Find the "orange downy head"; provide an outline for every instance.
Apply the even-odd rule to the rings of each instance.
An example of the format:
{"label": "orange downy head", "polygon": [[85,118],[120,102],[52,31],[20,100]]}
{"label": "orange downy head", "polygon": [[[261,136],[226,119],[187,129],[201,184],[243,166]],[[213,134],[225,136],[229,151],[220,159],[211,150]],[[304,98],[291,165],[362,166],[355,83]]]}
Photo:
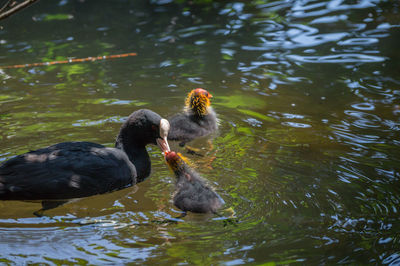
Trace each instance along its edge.
{"label": "orange downy head", "polygon": [[173,172],[177,171],[178,170],[188,163],[186,158],[179,153],[177,153],[173,151],[168,151],[164,153],[165,159],[165,160],[167,164]]}
{"label": "orange downy head", "polygon": [[207,90],[200,88],[196,88],[189,93],[186,99],[186,108],[193,110],[196,114],[201,115],[207,115],[208,113],[207,109],[210,105],[210,98],[212,98],[212,96]]}

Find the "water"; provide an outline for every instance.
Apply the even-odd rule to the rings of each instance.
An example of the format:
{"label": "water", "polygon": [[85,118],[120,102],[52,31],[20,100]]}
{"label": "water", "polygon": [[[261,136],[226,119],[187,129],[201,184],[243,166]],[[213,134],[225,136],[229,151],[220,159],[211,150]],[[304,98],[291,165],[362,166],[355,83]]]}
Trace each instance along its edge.
{"label": "water", "polygon": [[[175,182],[156,146],[149,147],[153,166],[151,177],[134,187],[69,203],[47,212],[47,217],[37,218],[32,213],[40,208],[40,203],[22,202],[0,202],[0,264],[38,263],[55,264],[117,264],[126,263],[149,264],[291,264],[400,264],[399,218],[400,102],[399,77],[400,6],[397,1],[360,0],[356,1],[218,1],[207,4],[176,4],[171,1],[63,1],[41,1],[16,15],[0,23],[0,60],[1,66],[134,52],[139,56],[93,62],[1,70],[0,107],[0,162],[15,155],[62,141],[85,140],[112,146],[123,119],[137,108],[149,108],[167,117],[181,110],[186,93],[192,88],[204,87],[214,95],[213,105],[220,118],[220,131],[211,144],[205,138],[190,144],[205,156],[187,155],[205,178],[212,182],[229,207],[236,211],[235,219],[227,211],[218,216],[191,214],[175,223],[162,223],[180,215],[170,201]],[[174,149],[183,150],[174,144]]]}

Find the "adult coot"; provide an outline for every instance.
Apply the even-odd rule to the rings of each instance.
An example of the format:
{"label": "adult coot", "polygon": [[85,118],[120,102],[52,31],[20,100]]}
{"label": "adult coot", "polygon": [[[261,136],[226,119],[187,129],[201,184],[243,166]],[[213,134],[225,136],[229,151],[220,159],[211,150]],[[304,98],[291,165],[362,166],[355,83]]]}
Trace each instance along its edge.
{"label": "adult coot", "polygon": [[176,189],[173,198],[174,205],[178,208],[185,212],[189,211],[199,213],[216,213],[224,204],[223,200],[206,182],[200,175],[186,164],[179,154],[172,151],[164,153],[166,162],[177,178]]}
{"label": "adult coot", "polygon": [[149,176],[151,167],[150,159],[145,147],[148,144],[157,144],[163,152],[169,151],[167,139],[170,123],[151,110],[142,109],[132,113],[122,126],[116,140],[115,148],[108,148],[96,143],[84,142],[64,142],[17,156],[0,165],[0,200],[43,200],[43,210],[55,207],[61,203],[53,203],[45,200],[58,200],[85,197],[121,189],[142,181]]}
{"label": "adult coot", "polygon": [[181,146],[184,146],[185,143],[199,137],[205,136],[216,131],[217,129],[217,119],[216,114],[210,104],[210,99],[212,96],[209,92],[201,88],[198,88],[191,91],[187,96],[183,113],[180,113],[174,116],[169,119],[171,127],[168,137],[169,140],[174,140],[181,141]]}

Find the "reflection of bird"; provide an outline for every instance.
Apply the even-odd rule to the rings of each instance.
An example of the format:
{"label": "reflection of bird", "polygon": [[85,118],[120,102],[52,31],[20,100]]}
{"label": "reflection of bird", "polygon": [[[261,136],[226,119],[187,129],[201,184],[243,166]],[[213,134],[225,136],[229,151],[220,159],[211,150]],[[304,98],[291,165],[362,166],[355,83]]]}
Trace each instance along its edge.
{"label": "reflection of bird", "polygon": [[171,125],[171,129],[167,139],[172,140],[176,140],[181,141],[182,147],[187,142],[199,137],[205,136],[216,131],[217,129],[217,118],[215,113],[210,104],[210,99],[212,96],[209,92],[200,88],[198,88],[191,91],[186,99],[184,112],[176,115],[169,119]]}
{"label": "reflection of bird", "polygon": [[196,172],[187,165],[179,154],[172,151],[165,153],[165,159],[168,165],[177,177],[176,190],[173,199],[175,206],[185,212],[189,211],[199,213],[216,213],[216,211],[224,205],[224,201],[211,187],[207,185],[205,180]]}
{"label": "reflection of bird", "polygon": [[150,110],[142,109],[131,114],[121,128],[114,148],[105,147],[99,144],[87,142],[64,142],[17,156],[0,165],[0,200],[42,200],[42,211],[53,208],[65,202],[61,201],[52,202],[48,200],[61,200],[84,197],[120,189],[142,181],[150,174],[151,164],[149,156],[145,148],[146,144],[158,144],[163,152],[169,150],[167,139],[169,127],[169,122]]}

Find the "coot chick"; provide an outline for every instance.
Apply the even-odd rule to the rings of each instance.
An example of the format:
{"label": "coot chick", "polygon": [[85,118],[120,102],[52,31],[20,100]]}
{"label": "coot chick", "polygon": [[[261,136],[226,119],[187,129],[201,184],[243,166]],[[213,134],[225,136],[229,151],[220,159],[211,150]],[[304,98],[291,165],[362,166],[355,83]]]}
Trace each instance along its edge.
{"label": "coot chick", "polygon": [[176,189],[173,198],[174,205],[178,208],[185,212],[189,211],[197,213],[216,213],[224,204],[223,200],[206,182],[198,173],[188,166],[179,154],[172,151],[164,153],[166,162],[177,178]]}
{"label": "coot chick", "polygon": [[216,131],[218,127],[216,113],[210,105],[210,99],[212,96],[209,92],[201,88],[198,88],[191,91],[187,96],[183,113],[180,113],[174,116],[169,119],[171,127],[168,137],[168,140],[172,140],[181,141],[181,146],[184,146],[186,142],[188,142],[196,138],[208,135]]}
{"label": "coot chick", "polygon": [[122,126],[116,140],[115,148],[109,148],[92,142],[64,142],[17,156],[0,165],[0,200],[43,200],[43,210],[57,207],[57,202],[53,205],[51,200],[61,200],[84,197],[118,190],[142,181],[149,176],[151,167],[150,159],[145,147],[148,144],[157,144],[163,152],[167,152],[169,148],[167,138],[170,123],[151,110],[142,109],[132,113]]}

